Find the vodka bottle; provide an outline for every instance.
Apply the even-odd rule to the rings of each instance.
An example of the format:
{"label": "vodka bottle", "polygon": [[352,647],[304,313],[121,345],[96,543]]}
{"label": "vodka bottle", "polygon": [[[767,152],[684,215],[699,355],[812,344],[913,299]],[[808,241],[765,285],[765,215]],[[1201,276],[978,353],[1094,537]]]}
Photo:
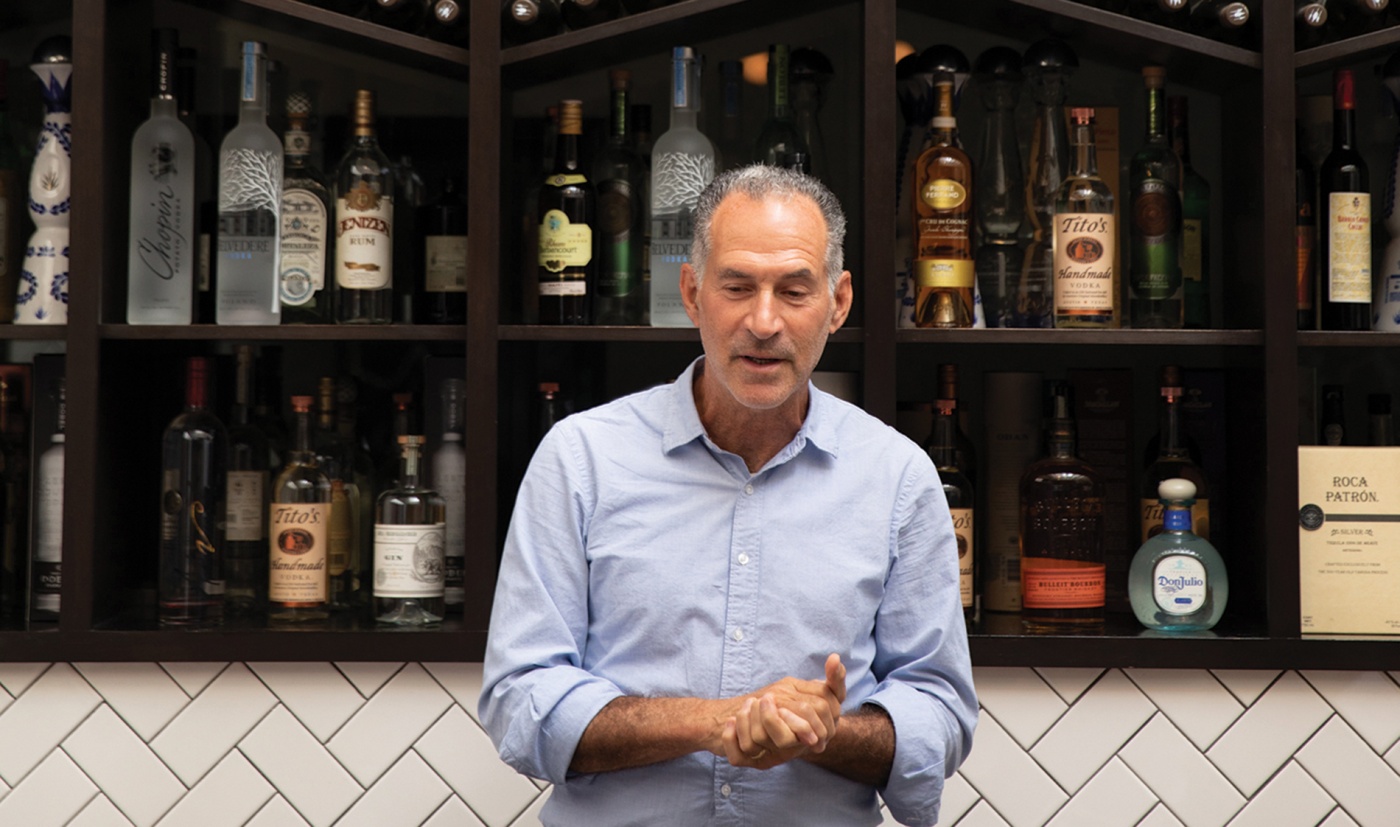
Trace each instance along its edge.
{"label": "vodka bottle", "polygon": [[292,396],[291,401],[295,419],[295,437],[285,466],[273,484],[269,509],[269,620],[274,623],[322,620],[328,616],[328,534],[331,511],[331,485],[319,466],[311,446],[311,396]]}
{"label": "vodka bottle", "polygon": [[61,573],[63,537],[65,455],[66,395],[64,380],[59,378],[57,390],[58,400],[57,425],[49,445],[38,458],[35,476],[35,523],[30,572],[32,580],[30,606],[30,621],[57,621],[60,615]]}
{"label": "vodka bottle", "polygon": [[693,233],[694,210],[700,193],[714,177],[715,155],[712,143],[696,126],[700,105],[700,64],[694,49],[682,46],[673,48],[672,112],[670,129],[657,139],[652,154],[650,259],[650,325],[655,326],[686,327],[691,324],[681,301],[679,280],[681,265],[689,262]]}
{"label": "vodka bottle", "polygon": [[441,388],[443,415],[441,442],[431,459],[432,486],[441,495],[445,503],[445,599],[448,612],[461,612],[465,598],[464,588],[466,539],[466,456],[463,444],[463,399],[465,392],[465,381],[453,378],[443,382]]}
{"label": "vodka bottle", "polygon": [[280,245],[279,288],[283,323],[326,323],[330,321],[330,290],[325,280],[331,257],[329,243],[332,216],[329,185],[323,174],[310,160],[311,136],[306,130],[311,114],[311,99],[307,94],[299,92],[288,96],[286,103],[288,126],[284,136],[285,157],[284,182],[281,198],[282,222]]}
{"label": "vodka bottle", "polygon": [[1114,198],[1111,188],[1098,176],[1093,109],[1077,107],[1071,109],[1075,160],[1073,169],[1063,182],[1056,200],[1053,234],[1055,261],[1053,300],[1056,328],[1109,328],[1118,326],[1114,310],[1119,290],[1119,278],[1114,268],[1115,252],[1118,236],[1114,213]]}
{"label": "vodka bottle", "polygon": [[401,449],[401,468],[397,486],[380,494],[376,506],[374,549],[374,613],[378,622],[403,626],[420,626],[438,623],[445,614],[444,596],[445,502],[437,492],[420,484],[420,451],[425,439],[419,435],[405,435],[398,438]]}
{"label": "vodka bottle", "polygon": [[336,320],[341,323],[390,323],[393,319],[394,170],[378,143],[375,132],[374,94],[371,90],[357,90],[352,120],[353,137],[349,148],[340,163],[336,175],[336,245],[335,264]]}
{"label": "vodka bottle", "polygon": [[265,44],[250,41],[243,43],[239,123],[226,136],[220,148],[218,215],[216,317],[218,324],[275,325],[281,321],[278,293],[283,144],[266,124],[267,61]]}
{"label": "vodka bottle", "polygon": [[155,71],[150,116],[137,130],[132,140],[131,167],[127,323],[133,324],[190,324],[193,317],[193,286],[195,227],[195,149],[192,133],[178,118],[175,90],[177,34],[174,29],[158,29],[153,35]]}

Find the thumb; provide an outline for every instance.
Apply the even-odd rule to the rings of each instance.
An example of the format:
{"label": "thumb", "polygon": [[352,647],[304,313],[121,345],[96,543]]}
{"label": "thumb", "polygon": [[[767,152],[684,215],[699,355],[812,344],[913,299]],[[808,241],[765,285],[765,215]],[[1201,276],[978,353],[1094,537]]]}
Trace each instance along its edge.
{"label": "thumb", "polygon": [[838,653],[833,653],[828,656],[825,666],[826,683],[839,702],[844,702],[846,695],[846,669]]}

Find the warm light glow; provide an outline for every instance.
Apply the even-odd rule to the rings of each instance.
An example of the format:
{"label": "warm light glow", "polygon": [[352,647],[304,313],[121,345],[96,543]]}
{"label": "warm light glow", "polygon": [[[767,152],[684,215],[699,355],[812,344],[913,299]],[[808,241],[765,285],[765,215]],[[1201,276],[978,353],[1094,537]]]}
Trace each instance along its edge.
{"label": "warm light glow", "polygon": [[767,52],[765,51],[742,57],[742,74],[747,83],[758,86],[766,86],[768,58]]}
{"label": "warm light glow", "polygon": [[917,51],[913,45],[905,41],[901,41],[897,40],[895,44],[895,62],[897,63],[905,57]]}

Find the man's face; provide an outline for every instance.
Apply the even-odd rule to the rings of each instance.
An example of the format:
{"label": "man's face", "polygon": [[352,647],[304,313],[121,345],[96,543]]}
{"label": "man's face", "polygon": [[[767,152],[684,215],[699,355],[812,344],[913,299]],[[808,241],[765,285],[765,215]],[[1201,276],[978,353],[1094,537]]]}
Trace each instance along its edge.
{"label": "man's face", "polygon": [[826,227],[818,206],[808,198],[755,200],[742,193],[731,194],[719,205],[713,217],[710,252],[703,280],[697,285],[693,268],[684,264],[681,275],[681,294],[689,316],[699,329],[706,357],[703,379],[718,405],[738,405],[751,410],[771,410],[787,404],[806,406],[806,384],[823,351],[827,337],[841,327],[849,312],[852,296],[849,272],[842,272],[833,297],[825,273]]}

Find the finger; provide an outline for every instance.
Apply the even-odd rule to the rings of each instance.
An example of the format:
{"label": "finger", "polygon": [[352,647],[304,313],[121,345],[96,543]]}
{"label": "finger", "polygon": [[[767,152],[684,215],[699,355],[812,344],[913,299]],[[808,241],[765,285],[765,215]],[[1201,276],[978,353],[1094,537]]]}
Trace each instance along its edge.
{"label": "finger", "polygon": [[[758,706],[755,721],[761,728],[760,738],[768,743],[761,744],[780,751],[790,750],[805,743],[780,713],[776,700],[772,695],[764,695]],[[788,710],[801,724],[804,730],[812,730],[811,725],[807,724],[802,715]]]}
{"label": "finger", "polygon": [[750,698],[745,701],[736,714],[735,718],[737,743],[741,752],[745,757],[757,753],[764,745],[757,743],[756,734],[760,736],[762,732],[761,725],[757,722],[756,703],[754,699]]}
{"label": "finger", "polygon": [[818,751],[823,748],[828,737],[827,729],[820,718],[810,720],[786,708],[778,708],[777,713],[801,744],[811,749]]}
{"label": "finger", "polygon": [[744,756],[738,741],[736,718],[728,718],[725,723],[721,735],[721,739],[726,759],[733,765],[738,766],[742,764]]}
{"label": "finger", "polygon": [[844,702],[846,695],[846,668],[838,653],[831,653],[825,663],[826,685],[835,696],[838,702]]}

